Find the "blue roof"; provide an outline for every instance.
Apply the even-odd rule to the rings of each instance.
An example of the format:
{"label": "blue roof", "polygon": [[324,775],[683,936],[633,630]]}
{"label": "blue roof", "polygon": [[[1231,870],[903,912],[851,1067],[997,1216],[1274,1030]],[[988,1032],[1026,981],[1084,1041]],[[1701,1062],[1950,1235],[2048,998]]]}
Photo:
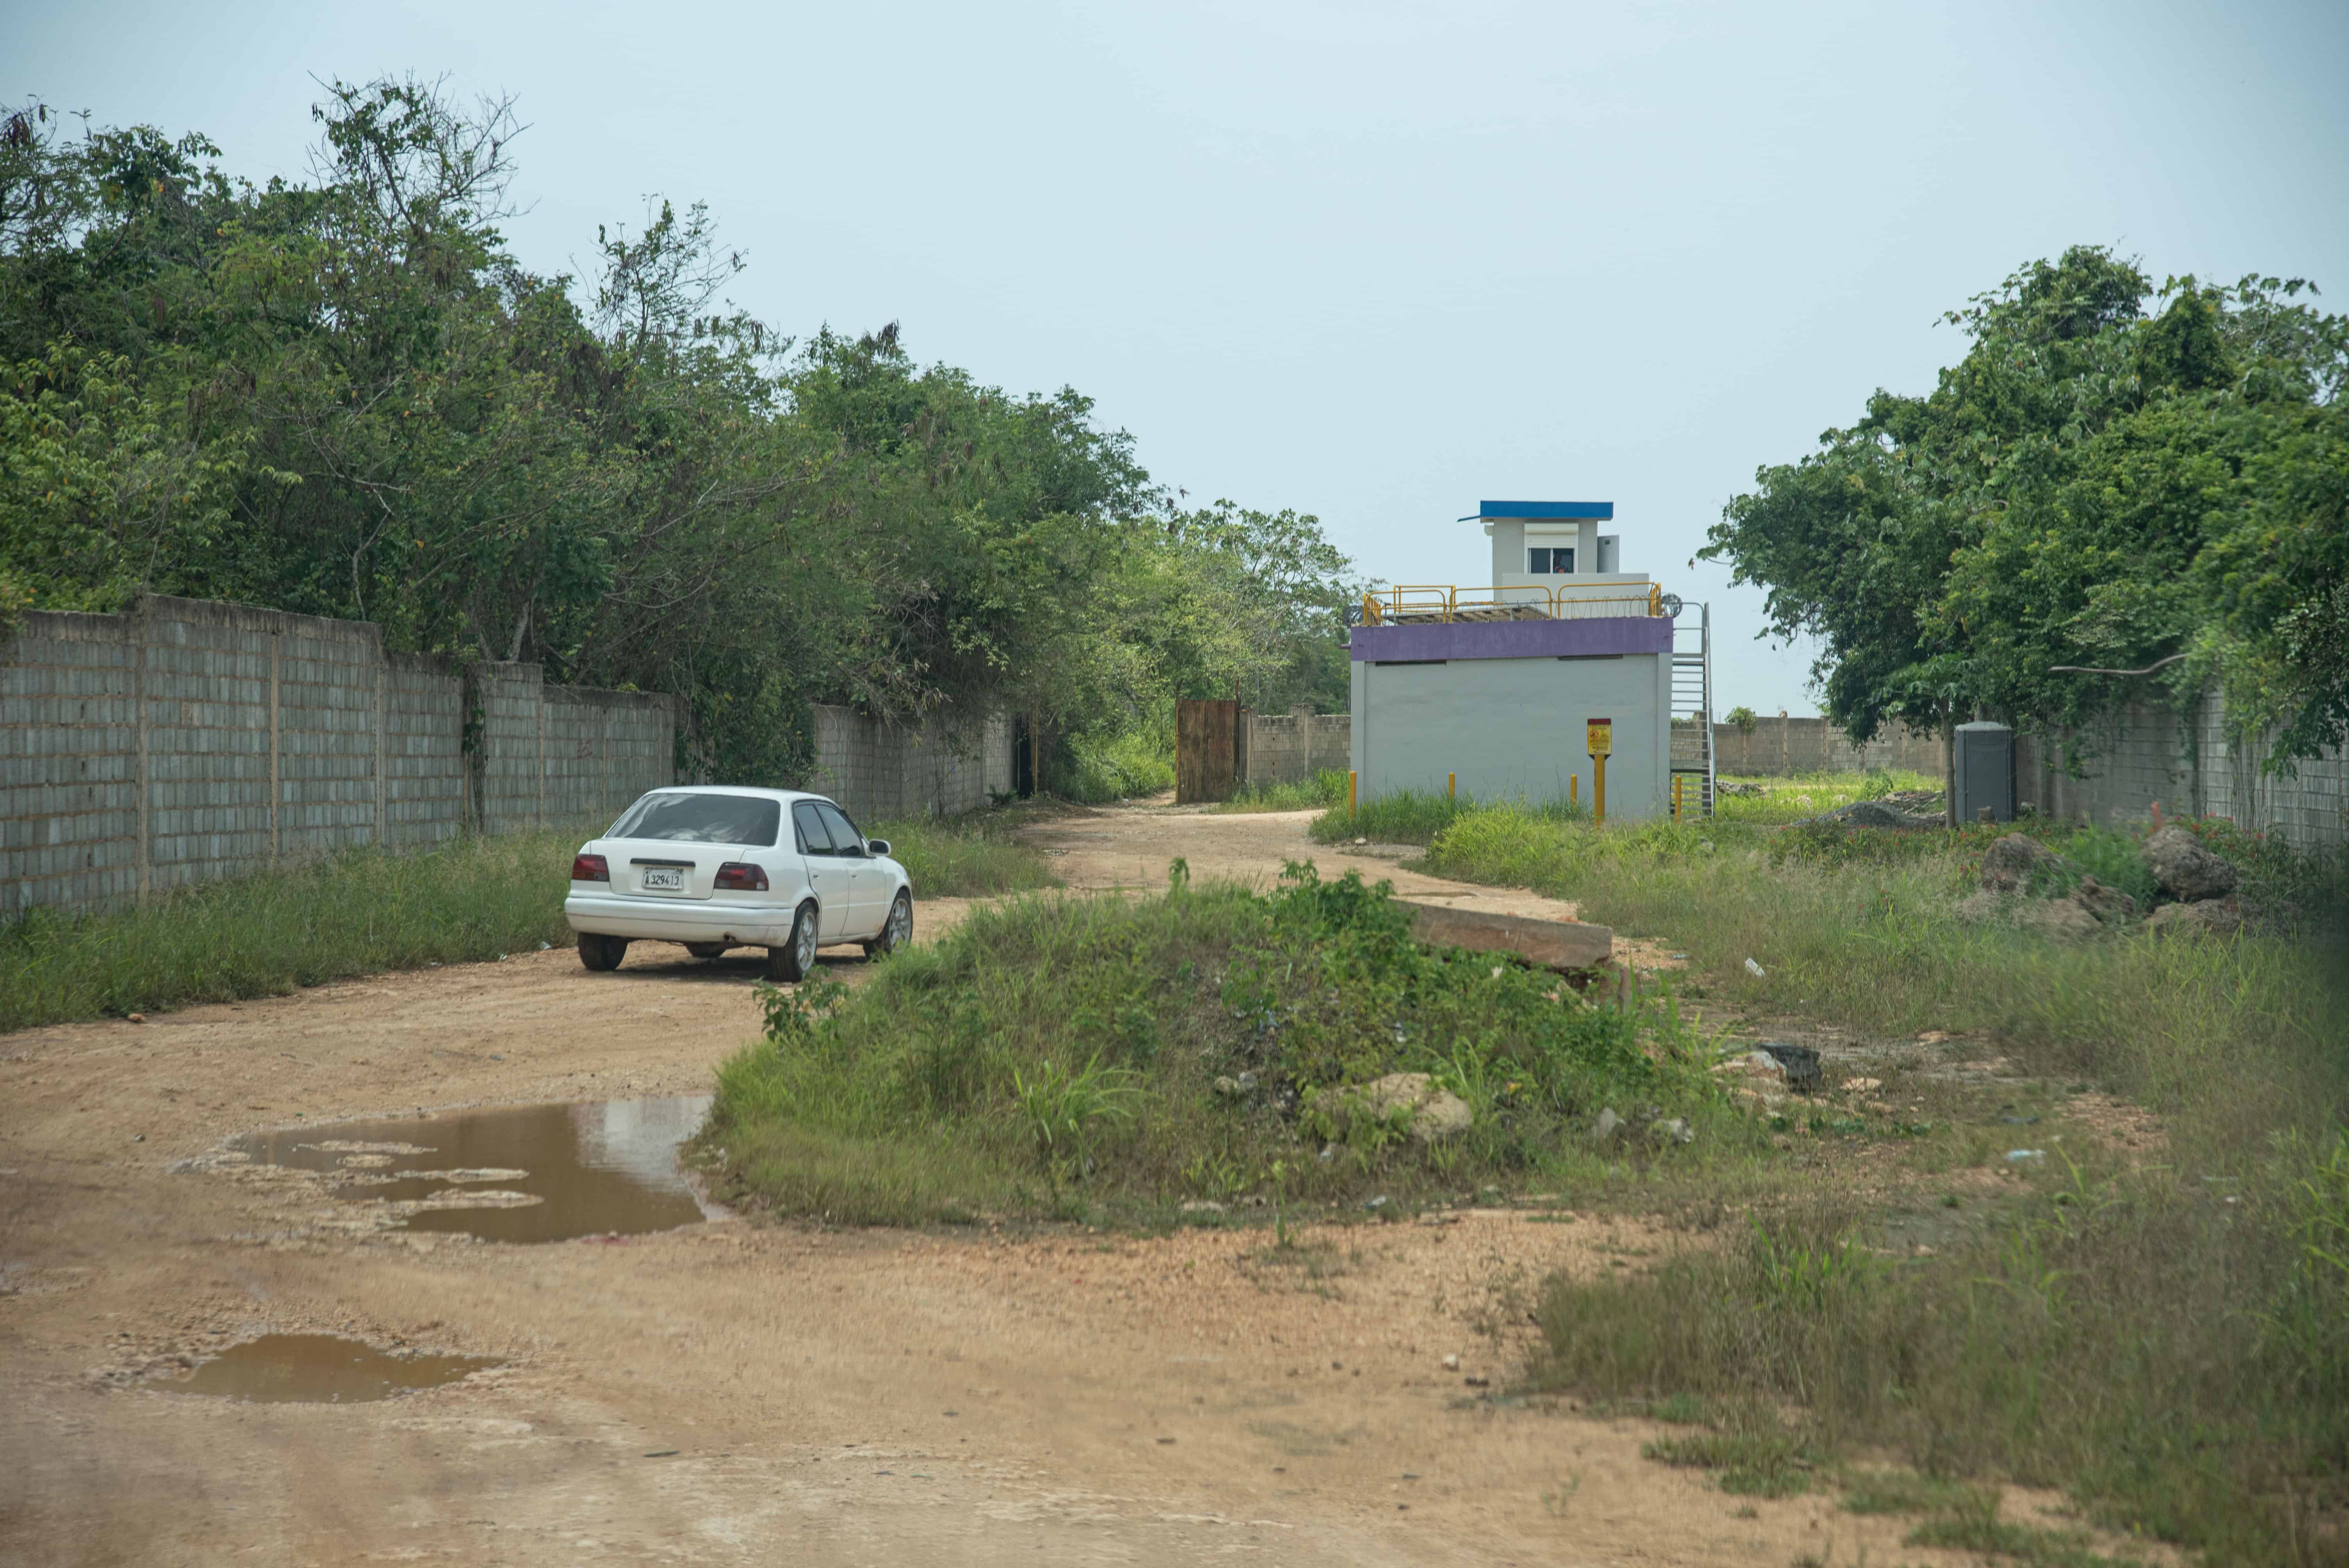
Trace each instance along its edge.
{"label": "blue roof", "polygon": [[1610,501],[1547,501],[1481,500],[1476,517],[1482,519],[1576,520],[1611,521],[1614,504]]}

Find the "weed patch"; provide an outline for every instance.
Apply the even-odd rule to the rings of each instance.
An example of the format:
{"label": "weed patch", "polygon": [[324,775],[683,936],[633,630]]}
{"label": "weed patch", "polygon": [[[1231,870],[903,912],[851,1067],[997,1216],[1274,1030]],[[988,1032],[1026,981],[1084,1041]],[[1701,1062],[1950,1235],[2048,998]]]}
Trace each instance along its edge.
{"label": "weed patch", "polygon": [[71,918],[38,909],[0,928],[0,1030],[201,1003],[276,995],[357,975],[446,963],[480,961],[572,939],[561,910],[572,852],[595,828],[467,839],[425,851],[354,851],[296,868],[181,890],[144,909]]}
{"label": "weed patch", "polygon": [[[1630,1011],[1583,1001],[1551,977],[1475,955],[1419,948],[1388,891],[1292,865],[1275,894],[1184,884],[1148,902],[1038,895],[977,911],[936,944],[894,955],[853,995],[818,985],[767,993],[768,1037],[725,1064],[708,1144],[725,1149],[731,1196],[778,1211],[881,1222],[939,1220],[982,1212],[1043,1217],[1164,1217],[1185,1201],[1256,1197],[1282,1206],[1457,1190],[1506,1173],[1598,1164],[1578,1136],[1603,1104],[1671,1106],[1719,1132],[1706,1146],[1758,1138],[1707,1082],[1702,1046],[1667,1005]],[[1427,1071],[1469,1100],[1472,1125],[1444,1142],[1417,1139],[1404,1116],[1361,1115],[1341,1090],[1395,1071]],[[1634,1160],[1702,1157],[1661,1146],[1632,1150]]]}
{"label": "weed patch", "polygon": [[999,895],[1057,885],[1041,857],[1012,840],[1009,819],[985,810],[959,817],[922,819],[872,824],[866,833],[890,841],[892,856],[906,867],[916,897],[971,897]]}

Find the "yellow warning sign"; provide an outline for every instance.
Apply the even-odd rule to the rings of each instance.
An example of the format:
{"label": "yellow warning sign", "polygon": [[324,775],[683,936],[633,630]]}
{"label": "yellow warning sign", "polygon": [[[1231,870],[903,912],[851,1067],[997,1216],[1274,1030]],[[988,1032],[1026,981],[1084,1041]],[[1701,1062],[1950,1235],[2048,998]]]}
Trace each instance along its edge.
{"label": "yellow warning sign", "polygon": [[1587,753],[1594,758],[1611,755],[1611,718],[1591,718],[1587,720]]}

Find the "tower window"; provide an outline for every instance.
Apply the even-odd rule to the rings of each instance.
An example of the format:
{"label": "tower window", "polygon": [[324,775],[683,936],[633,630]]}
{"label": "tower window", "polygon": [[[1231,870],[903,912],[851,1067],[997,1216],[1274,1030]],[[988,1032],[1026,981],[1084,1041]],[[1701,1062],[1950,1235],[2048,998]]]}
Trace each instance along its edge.
{"label": "tower window", "polygon": [[1528,572],[1533,574],[1571,574],[1574,571],[1575,550],[1570,547],[1533,547],[1528,550]]}

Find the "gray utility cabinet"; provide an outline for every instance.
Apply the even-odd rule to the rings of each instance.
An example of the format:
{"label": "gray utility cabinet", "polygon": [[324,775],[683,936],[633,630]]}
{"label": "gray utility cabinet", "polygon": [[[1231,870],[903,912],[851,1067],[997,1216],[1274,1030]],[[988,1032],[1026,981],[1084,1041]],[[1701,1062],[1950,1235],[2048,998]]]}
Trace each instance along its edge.
{"label": "gray utility cabinet", "polygon": [[1955,727],[1952,763],[1954,778],[1954,817],[1961,825],[1975,821],[1982,808],[1989,807],[1995,821],[2011,821],[2014,815],[2014,737],[2011,727],[1992,722],[1971,722]]}

